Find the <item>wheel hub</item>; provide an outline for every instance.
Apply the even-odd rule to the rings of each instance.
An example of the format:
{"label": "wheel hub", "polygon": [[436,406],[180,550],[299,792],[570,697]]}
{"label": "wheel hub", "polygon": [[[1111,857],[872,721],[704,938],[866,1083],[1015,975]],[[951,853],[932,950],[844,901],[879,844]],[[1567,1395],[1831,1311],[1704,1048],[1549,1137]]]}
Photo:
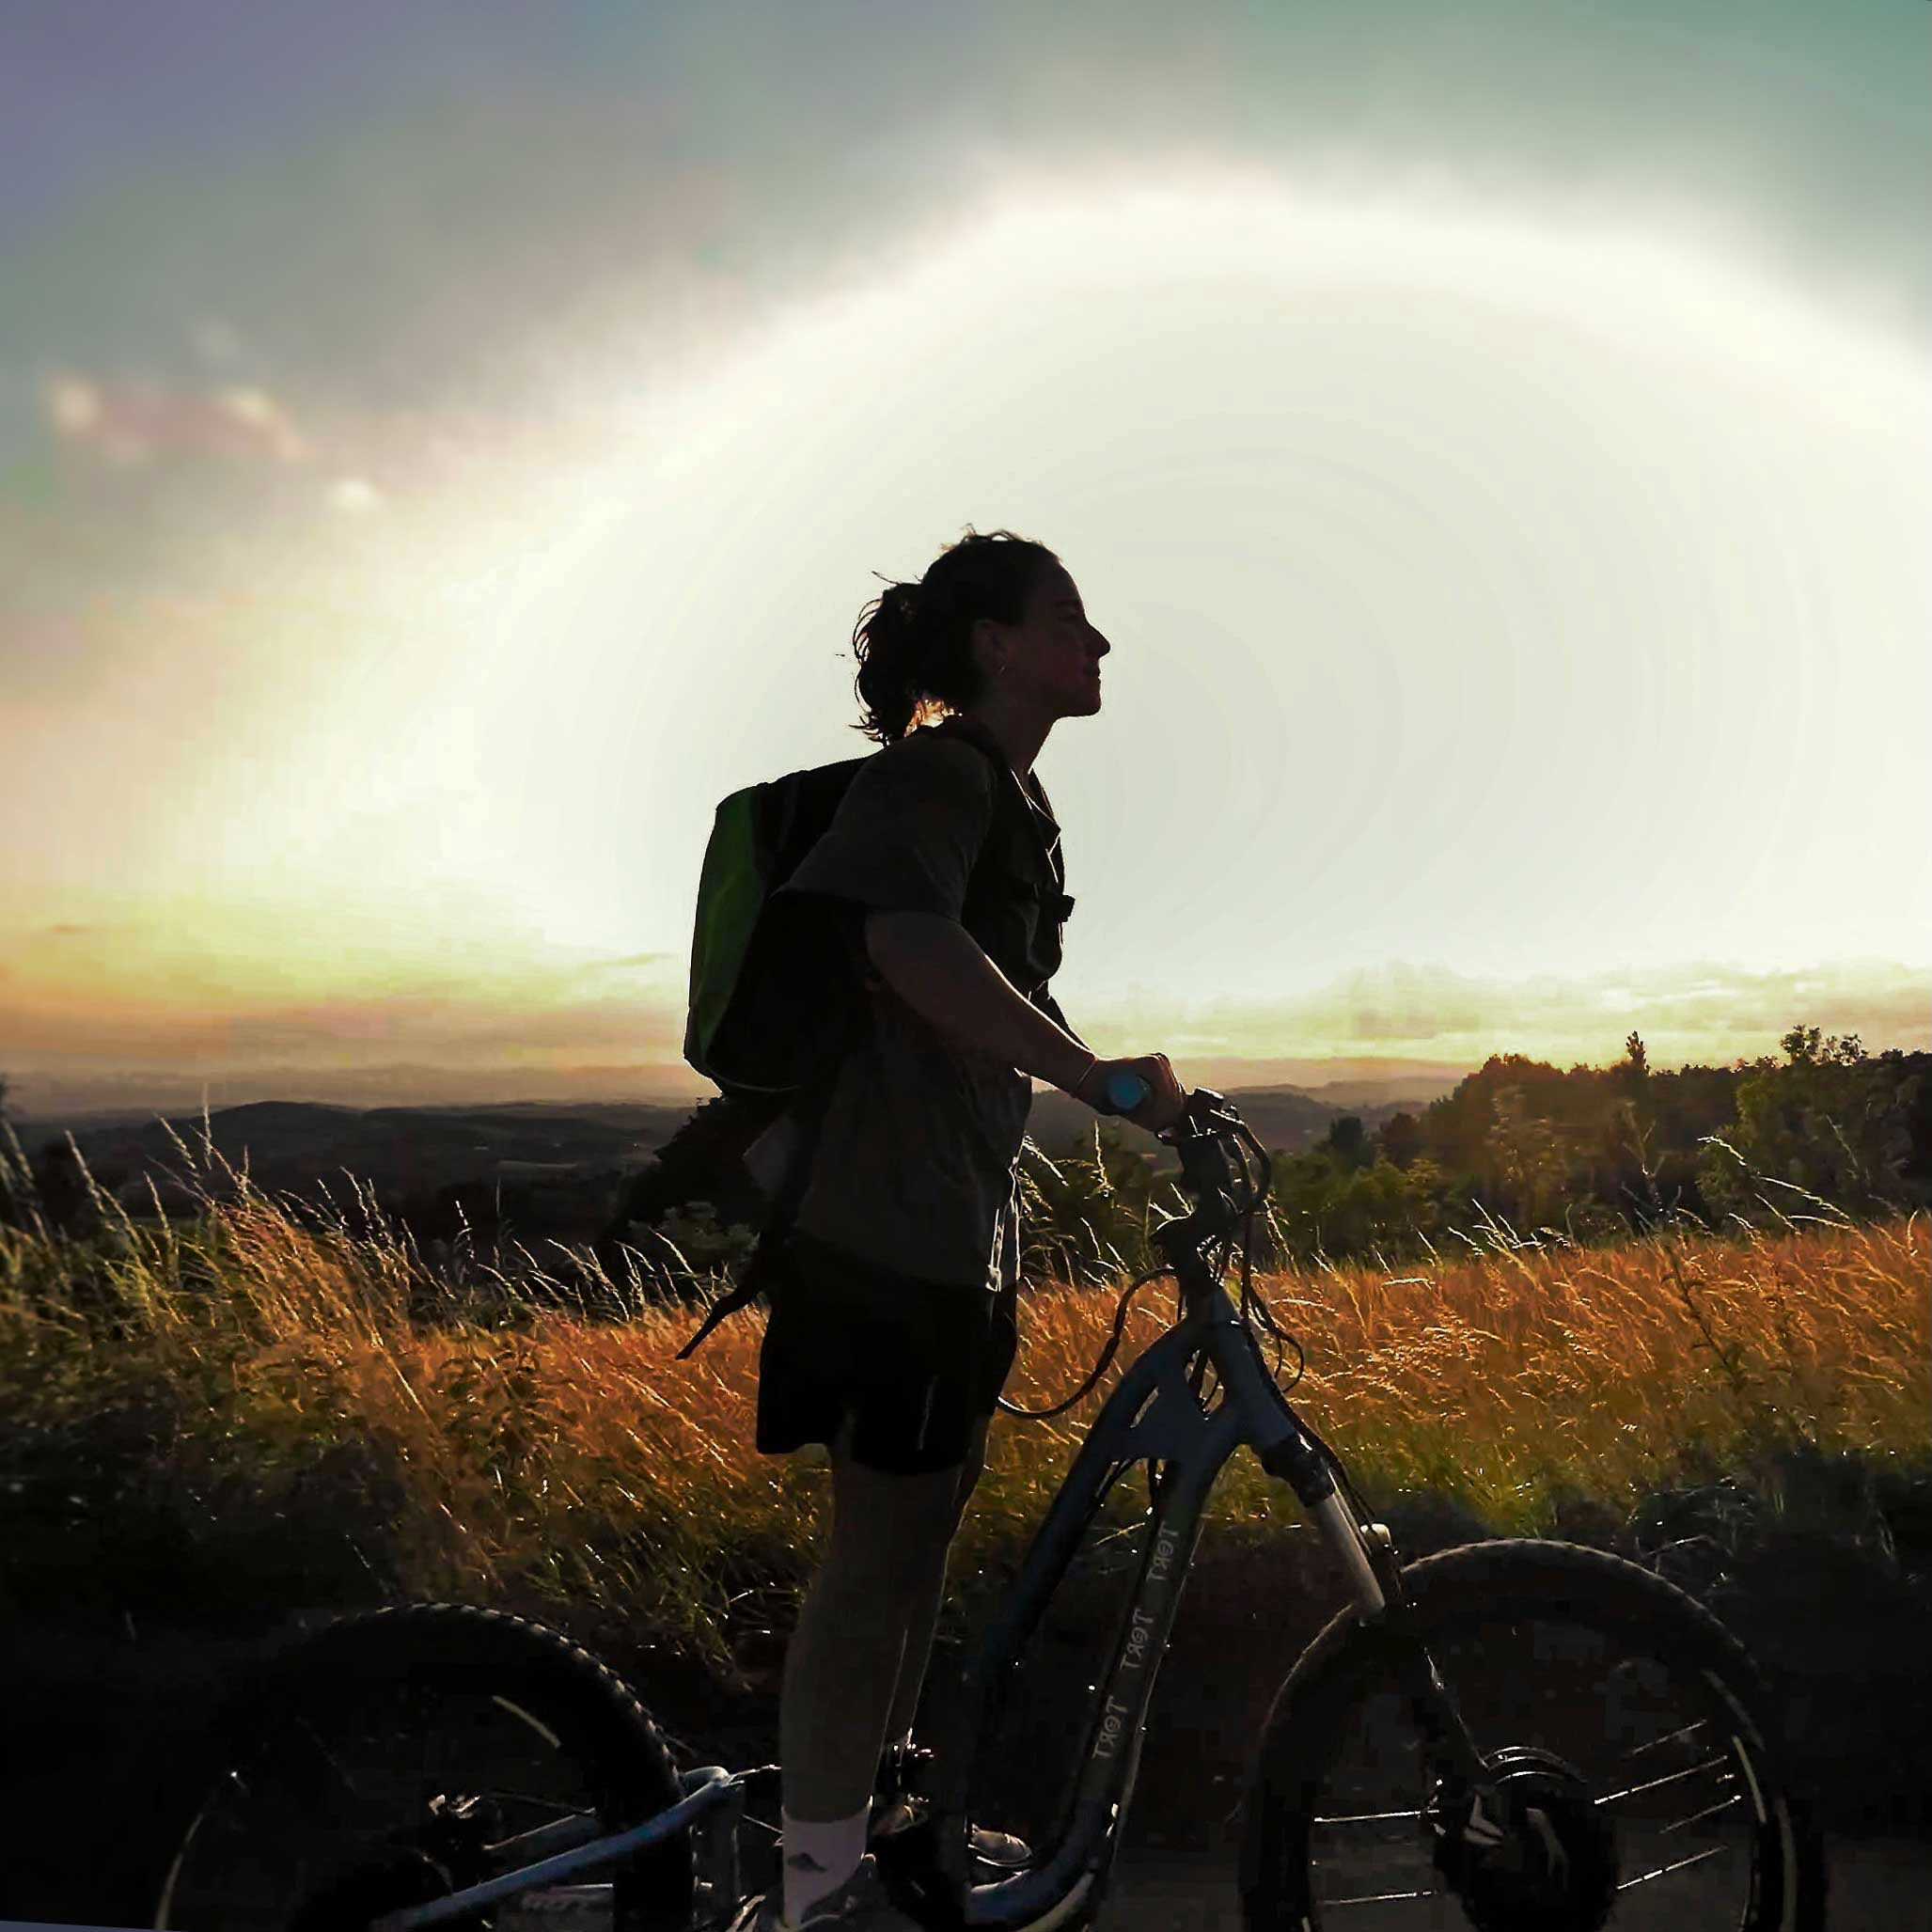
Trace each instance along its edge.
{"label": "wheel hub", "polygon": [[1480,1932],[1599,1932],[1616,1899],[1619,1869],[1614,1834],[1582,1773],[1553,1753],[1530,1747],[1510,1747],[1484,1756],[1484,1769],[1498,1797],[1500,1815],[1469,1799],[1454,1813],[1444,1808],[1439,1788],[1431,1809],[1437,1836],[1436,1864]]}

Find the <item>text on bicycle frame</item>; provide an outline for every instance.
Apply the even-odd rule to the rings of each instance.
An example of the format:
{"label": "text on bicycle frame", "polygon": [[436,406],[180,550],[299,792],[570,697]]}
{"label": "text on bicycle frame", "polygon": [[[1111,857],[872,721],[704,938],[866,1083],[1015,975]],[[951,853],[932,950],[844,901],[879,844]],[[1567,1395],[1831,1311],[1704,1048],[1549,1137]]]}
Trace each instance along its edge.
{"label": "text on bicycle frame", "polygon": [[[1134,1606],[1120,1665],[1121,1672],[1142,1672],[1146,1667],[1159,1617],[1157,1611]],[[1108,1693],[1092,1752],[1094,1758],[1115,1757],[1134,1705]],[[1157,1532],[1147,1573],[1148,1589],[1170,1585],[1179,1538],[1176,1531],[1164,1530]]]}

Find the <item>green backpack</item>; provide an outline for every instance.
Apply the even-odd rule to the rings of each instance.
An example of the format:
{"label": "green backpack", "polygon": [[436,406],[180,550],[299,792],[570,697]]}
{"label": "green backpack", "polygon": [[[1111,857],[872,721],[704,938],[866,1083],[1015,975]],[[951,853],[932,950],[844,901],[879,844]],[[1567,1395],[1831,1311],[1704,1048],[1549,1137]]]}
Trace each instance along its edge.
{"label": "green backpack", "polygon": [[794,1093],[837,1057],[857,1002],[850,923],[826,904],[772,900],[828,826],[846,790],[866,760],[856,759],[792,774],[730,793],[718,806],[701,867],[692,944],[684,1059],[730,1097],[751,1101]]}

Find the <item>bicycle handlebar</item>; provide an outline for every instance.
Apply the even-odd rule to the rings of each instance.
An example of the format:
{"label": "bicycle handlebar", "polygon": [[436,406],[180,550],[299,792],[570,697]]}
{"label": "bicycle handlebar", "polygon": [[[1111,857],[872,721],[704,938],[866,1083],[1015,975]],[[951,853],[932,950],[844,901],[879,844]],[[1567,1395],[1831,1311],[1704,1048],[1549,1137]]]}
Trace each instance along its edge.
{"label": "bicycle handlebar", "polygon": [[1152,1090],[1141,1076],[1117,1069],[1103,1084],[1102,1097],[1106,1104],[1095,1110],[1107,1113],[1127,1114],[1142,1104]]}
{"label": "bicycle handlebar", "polygon": [[1218,1092],[1198,1088],[1187,1094],[1182,1117],[1155,1137],[1179,1154],[1182,1170],[1181,1186],[1192,1199],[1191,1211],[1162,1225],[1154,1237],[1178,1277],[1188,1277],[1207,1261],[1210,1249],[1239,1235],[1243,1263],[1243,1309],[1251,1298],[1248,1262],[1253,1217],[1270,1192],[1273,1162],[1236,1110]]}
{"label": "bicycle handlebar", "polygon": [[[1239,1116],[1219,1092],[1199,1088],[1186,1094],[1182,1118],[1155,1137],[1181,1153],[1186,1182],[1197,1193],[1219,1191],[1231,1177],[1221,1147],[1225,1139],[1241,1139],[1262,1152]],[[1142,1104],[1152,1090],[1142,1076],[1118,1069],[1105,1080],[1096,1110],[1107,1114],[1127,1114]],[[1267,1191],[1266,1180],[1252,1193],[1255,1202]],[[1211,1160],[1212,1171],[1204,1171]]]}
{"label": "bicycle handlebar", "polygon": [[[1221,1095],[1210,1090],[1197,1089],[1186,1094],[1182,1120],[1170,1128],[1160,1130],[1156,1138],[1174,1145],[1176,1130],[1191,1120],[1200,1123],[1217,1116],[1219,1130],[1245,1133],[1245,1126]],[[1152,1088],[1141,1076],[1118,1069],[1107,1077],[1094,1110],[1107,1114],[1130,1114],[1147,1099]]]}

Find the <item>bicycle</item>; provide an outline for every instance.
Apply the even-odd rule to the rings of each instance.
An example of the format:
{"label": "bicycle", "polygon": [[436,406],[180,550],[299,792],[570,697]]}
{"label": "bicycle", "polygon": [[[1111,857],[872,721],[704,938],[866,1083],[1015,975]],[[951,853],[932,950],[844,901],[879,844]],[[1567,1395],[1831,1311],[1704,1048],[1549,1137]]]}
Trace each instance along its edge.
{"label": "bicycle", "polygon": [[[1791,1784],[1766,1683],[1738,1641],[1691,1597],[1641,1566],[1581,1547],[1523,1539],[1473,1543],[1404,1565],[1387,1526],[1371,1518],[1340,1459],[1291,1406],[1257,1334],[1295,1346],[1251,1285],[1252,1219],[1271,1179],[1265,1152],[1222,1096],[1202,1089],[1169,1131],[1193,1207],[1155,1231],[1166,1264],[1128,1286],[1092,1386],[1119,1343],[1129,1299],[1146,1280],[1173,1276],[1175,1320],[1128,1368],[1090,1428],[1003,1601],[969,1655],[927,1778],[925,1822],[876,1846],[887,1879],[910,1912],[935,1928],[1090,1925],[1105,1897],[1137,1777],[1147,1709],[1214,1481],[1240,1445],[1288,1484],[1340,1561],[1352,1597],[1295,1662],[1267,1714],[1246,1800],[1238,1878],[1245,1923],[1256,1932],[1469,1923],[1484,1932],[1591,1932],[1602,1925],[1811,1932],[1823,1924],[1826,1867],[1808,1805]],[[739,1834],[746,1791],[778,1767],[676,1768],[664,1736],[621,1680],[575,1645],[531,1622],[462,1606],[427,1604],[353,1616],[306,1641],[218,1733],[217,1775],[196,1785],[154,1921],[190,1932],[410,1932],[416,1927],[602,1924],[634,1932],[685,1932],[721,1923],[740,1901]],[[1143,1461],[1151,1489],[1136,1581],[1091,1710],[1069,1803],[1030,1870],[998,1876],[970,1866],[966,1828],[978,1762],[1025,1645],[1114,1484]],[[1239,1230],[1240,1300],[1224,1282]]]}

